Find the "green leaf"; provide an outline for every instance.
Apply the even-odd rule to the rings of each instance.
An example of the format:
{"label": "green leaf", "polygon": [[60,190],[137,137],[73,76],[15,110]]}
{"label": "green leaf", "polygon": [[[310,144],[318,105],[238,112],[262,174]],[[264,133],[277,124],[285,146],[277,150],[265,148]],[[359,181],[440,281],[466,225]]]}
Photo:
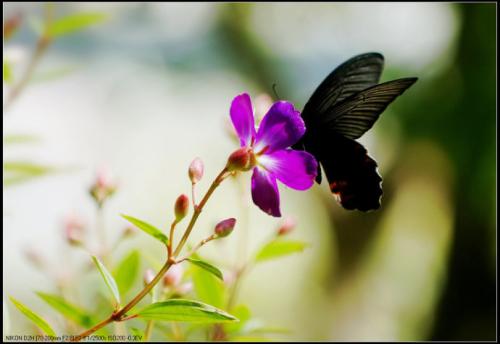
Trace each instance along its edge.
{"label": "green leaf", "polygon": [[12,297],[9,297],[11,301],[17,308],[20,311],[28,318],[40,328],[43,332],[52,337],[56,337],[56,333],[46,321],[34,312],[24,305]]}
{"label": "green leaf", "polygon": [[50,167],[36,164],[28,162],[4,162],[3,166],[4,172],[4,185],[7,186],[19,183],[36,177],[43,176],[55,170]]}
{"label": "green leaf", "polygon": [[60,18],[56,20],[49,26],[47,30],[47,34],[52,37],[56,37],[65,35],[73,33],[81,30],[91,25],[99,23],[104,21],[108,17],[102,13],[76,13]]}
{"label": "green leaf", "polygon": [[146,307],[137,313],[138,317],[145,319],[152,320],[177,321],[185,322],[208,323],[219,322],[238,321],[238,319],[222,310],[198,301],[179,299],[171,299],[166,301],[154,303]]}
{"label": "green leaf", "polygon": [[265,245],[257,254],[255,258],[256,261],[259,262],[277,258],[288,255],[294,253],[303,251],[307,244],[303,242],[299,241],[281,240],[273,240]]}
{"label": "green leaf", "polygon": [[12,83],[13,79],[12,70],[9,62],[4,59],[3,62],[3,81],[8,84]]}
{"label": "green leaf", "polygon": [[121,295],[124,296],[130,289],[133,285],[139,271],[140,265],[140,256],[138,251],[133,250],[122,260],[114,271],[114,276],[120,291]]}
{"label": "green leaf", "polygon": [[3,137],[3,141],[4,145],[11,144],[18,144],[31,143],[39,141],[39,138],[35,136],[31,135],[15,134],[11,134],[9,135],[4,135]]}
{"label": "green leaf", "polygon": [[192,278],[195,292],[200,300],[216,307],[223,307],[225,303],[225,293],[224,284],[217,278],[211,273],[204,269],[197,266],[193,266],[192,270]]}
{"label": "green leaf", "polygon": [[83,327],[91,326],[91,319],[89,315],[87,315],[85,311],[74,305],[66,301],[61,297],[59,296],[41,292],[36,292],[37,295],[55,310],[64,316],[64,317],[72,320],[79,325]]}
{"label": "green leaf", "polygon": [[223,275],[221,271],[216,267],[204,261],[197,259],[191,258],[187,258],[187,261],[203,269],[212,274],[218,278],[222,281],[223,281]]}
{"label": "green leaf", "polygon": [[116,305],[117,309],[120,305],[120,296],[118,288],[116,282],[113,277],[106,268],[100,261],[97,257],[93,256],[92,257],[92,258],[105,282],[113,296],[116,303],[115,307]]}
{"label": "green leaf", "polygon": [[133,217],[122,214],[121,215],[121,216],[148,234],[152,236],[166,245],[168,244],[168,240],[167,236],[160,231],[160,230],[153,226],[143,221]]}

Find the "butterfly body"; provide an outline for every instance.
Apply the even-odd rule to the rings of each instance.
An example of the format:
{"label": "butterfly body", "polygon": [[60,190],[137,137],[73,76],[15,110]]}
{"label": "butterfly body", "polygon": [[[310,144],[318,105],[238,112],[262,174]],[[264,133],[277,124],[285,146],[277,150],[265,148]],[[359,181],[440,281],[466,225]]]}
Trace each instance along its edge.
{"label": "butterfly body", "polygon": [[329,183],[330,189],[344,208],[351,210],[356,209],[364,211],[379,209],[382,192],[381,183],[382,179],[377,171],[377,163],[368,154],[366,149],[355,140],[371,128],[380,115],[392,101],[416,82],[417,78],[403,78],[378,84],[385,60],[380,53],[368,53],[353,57],[339,66],[320,84],[304,107],[301,114],[307,129],[303,139],[292,148],[305,150],[314,155],[319,163],[316,181],[321,184],[320,164],[322,166]]}

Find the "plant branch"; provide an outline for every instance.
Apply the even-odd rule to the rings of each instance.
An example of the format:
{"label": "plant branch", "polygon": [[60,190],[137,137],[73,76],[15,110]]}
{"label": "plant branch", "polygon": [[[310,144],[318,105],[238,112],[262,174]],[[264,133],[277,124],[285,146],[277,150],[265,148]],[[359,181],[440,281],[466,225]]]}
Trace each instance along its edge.
{"label": "plant branch", "polygon": [[169,255],[166,262],[158,273],[151,282],[146,285],[143,290],[126,305],[112,314],[106,319],[95,325],[91,328],[74,338],[73,341],[77,342],[87,337],[98,330],[112,322],[127,320],[136,316],[135,314],[126,318],[126,313],[145,297],[156,284],[160,281],[163,276],[173,264],[176,264],[175,258],[182,249],[188,238],[204,206],[215,190],[227,175],[227,168],[224,168],[215,179],[203,198],[198,207],[195,209],[188,226],[185,231],[174,253]]}

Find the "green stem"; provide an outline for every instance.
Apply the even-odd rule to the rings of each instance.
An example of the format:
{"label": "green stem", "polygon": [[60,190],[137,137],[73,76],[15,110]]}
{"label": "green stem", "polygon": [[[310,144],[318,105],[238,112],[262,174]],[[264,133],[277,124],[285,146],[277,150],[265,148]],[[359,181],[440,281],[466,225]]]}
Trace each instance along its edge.
{"label": "green stem", "polygon": [[151,334],[153,327],[153,320],[149,320],[147,323],[144,333],[144,336],[143,341],[149,341],[149,338]]}
{"label": "green stem", "polygon": [[189,224],[174,253],[168,257],[167,261],[152,281],[145,286],[143,290],[126,305],[121,309],[113,313],[106,319],[95,325],[91,328],[74,338],[73,341],[79,341],[90,335],[110,323],[117,321],[123,321],[128,319],[124,315],[146,296],[150,291],[161,279],[171,266],[176,263],[175,258],[182,249],[190,234],[204,206],[212,194],[226,176],[227,168],[224,168],[219,174],[214,181],[203,198],[198,207],[196,207]]}
{"label": "green stem", "polygon": [[5,102],[2,109],[7,110],[15,100],[22,92],[32,77],[33,73],[41,58],[49,46],[52,42],[52,38],[46,33],[52,21],[52,14],[53,10],[51,5],[47,5],[45,9],[45,33],[38,39],[37,44],[26,69],[24,73],[18,83],[14,85],[9,93]]}
{"label": "green stem", "polygon": [[187,240],[204,206],[212,194],[224,179],[226,176],[227,168],[224,168],[215,179],[205,195],[199,204],[194,210],[192,217],[185,232],[173,254],[174,258],[179,254]]}

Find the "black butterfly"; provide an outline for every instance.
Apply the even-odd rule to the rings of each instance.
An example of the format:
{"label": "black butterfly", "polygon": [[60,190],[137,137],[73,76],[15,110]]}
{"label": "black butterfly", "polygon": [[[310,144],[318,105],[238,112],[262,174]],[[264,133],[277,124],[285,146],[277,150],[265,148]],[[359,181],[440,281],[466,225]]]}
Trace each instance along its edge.
{"label": "black butterfly", "polygon": [[[304,107],[302,114],[307,129],[305,135],[293,148],[307,151],[314,155],[325,171],[331,190],[337,197],[343,207],[350,210],[356,209],[366,211],[380,208],[381,184],[382,179],[377,172],[377,164],[367,153],[366,149],[359,143],[353,140],[360,137],[371,128],[380,115],[392,101],[416,82],[417,78],[403,78],[378,84],[384,62],[383,56],[378,53],[366,53],[351,58],[338,67],[320,84]],[[321,171],[318,163],[317,183],[321,183]]]}

